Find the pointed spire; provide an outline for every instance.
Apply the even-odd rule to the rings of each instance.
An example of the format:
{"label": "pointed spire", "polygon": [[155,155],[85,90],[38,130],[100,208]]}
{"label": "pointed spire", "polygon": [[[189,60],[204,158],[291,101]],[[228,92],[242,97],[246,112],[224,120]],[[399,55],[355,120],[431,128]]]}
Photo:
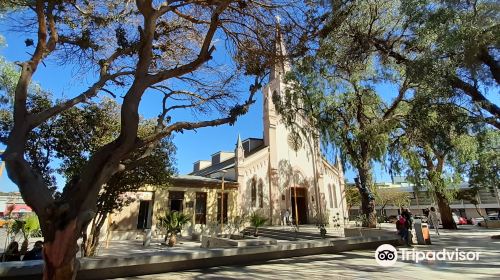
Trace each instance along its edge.
{"label": "pointed spire", "polygon": [[271,68],[270,76],[270,80],[273,80],[283,75],[290,70],[290,66],[288,62],[286,57],[287,53],[285,45],[281,31],[280,21],[280,17],[278,15],[276,18],[277,22],[276,24],[275,43],[275,50],[274,48],[275,53],[274,62]]}
{"label": "pointed spire", "polygon": [[239,132],[238,134],[237,143],[237,147],[243,146],[242,145],[242,143],[241,138]]}
{"label": "pointed spire", "polygon": [[235,151],[236,159],[236,163],[242,162],[244,158],[244,150],[241,139],[240,134],[238,134],[238,137],[236,146]]}

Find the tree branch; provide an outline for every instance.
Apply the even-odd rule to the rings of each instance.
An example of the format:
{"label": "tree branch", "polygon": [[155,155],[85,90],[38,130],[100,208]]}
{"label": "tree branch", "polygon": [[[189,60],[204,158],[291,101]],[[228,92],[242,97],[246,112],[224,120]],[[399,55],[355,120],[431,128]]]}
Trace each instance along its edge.
{"label": "tree branch", "polygon": [[37,127],[38,126],[50,118],[74,106],[91,98],[96,96],[106,83],[108,81],[124,75],[130,75],[135,73],[130,71],[131,72],[119,72],[111,75],[107,75],[103,77],[98,81],[92,85],[89,89],[77,96],[62,103],[56,105],[39,113],[33,114],[28,116],[28,122],[31,128]]}
{"label": "tree branch", "polygon": [[500,108],[495,104],[490,101],[475,87],[455,76],[449,78],[452,87],[459,89],[471,98],[474,103],[478,103],[479,106],[487,111],[492,114],[495,118],[500,119]]}
{"label": "tree branch", "polygon": [[386,120],[392,117],[393,116],[395,111],[401,102],[404,100],[405,94],[408,89],[409,84],[406,78],[405,79],[402,86],[401,86],[399,90],[398,95],[393,102],[386,112],[385,112],[383,116],[383,120]]}
{"label": "tree branch", "polygon": [[256,77],[254,83],[250,87],[250,94],[248,98],[244,104],[234,106],[230,111],[227,117],[212,120],[196,122],[178,122],[174,123],[161,131],[143,139],[137,143],[137,148],[139,148],[149,144],[157,141],[169,135],[173,132],[177,131],[190,130],[194,130],[198,128],[206,127],[211,126],[218,126],[224,124],[231,124],[235,122],[238,117],[246,113],[251,105],[255,103],[254,96],[256,92],[260,89],[263,81],[263,78],[259,80],[259,77]]}
{"label": "tree branch", "polygon": [[215,46],[210,47],[212,40],[220,22],[219,15],[226,9],[230,2],[231,1],[222,1],[212,14],[211,19],[210,25],[206,34],[201,48],[197,58],[190,62],[181,66],[171,69],[161,71],[154,75],[151,75],[148,80],[149,84],[152,85],[173,77],[177,77],[191,72],[197,68],[204,63],[211,59],[211,55],[215,49]]}
{"label": "tree branch", "polygon": [[499,62],[495,60],[493,56],[490,55],[487,48],[483,46],[480,50],[478,57],[481,61],[489,67],[491,73],[497,84],[500,84],[500,67]]}

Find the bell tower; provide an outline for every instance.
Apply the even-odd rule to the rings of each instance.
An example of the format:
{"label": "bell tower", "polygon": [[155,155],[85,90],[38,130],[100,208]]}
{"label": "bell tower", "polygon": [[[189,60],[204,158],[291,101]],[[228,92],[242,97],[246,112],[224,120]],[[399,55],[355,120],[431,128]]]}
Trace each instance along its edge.
{"label": "bell tower", "polygon": [[277,18],[278,22],[276,26],[275,38],[273,63],[270,70],[269,83],[263,87],[263,110],[264,144],[270,147],[271,150],[276,147],[276,131],[278,123],[278,118],[273,101],[273,95],[280,95],[284,88],[284,76],[286,72],[290,71],[290,65],[286,57],[287,53],[281,32],[279,22],[279,18]]}

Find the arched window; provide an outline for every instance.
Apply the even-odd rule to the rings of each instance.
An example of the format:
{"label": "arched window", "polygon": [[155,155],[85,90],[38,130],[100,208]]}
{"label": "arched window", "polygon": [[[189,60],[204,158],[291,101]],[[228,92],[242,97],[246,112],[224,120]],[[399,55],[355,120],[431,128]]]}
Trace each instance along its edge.
{"label": "arched window", "polygon": [[333,200],[332,186],[329,183],[327,187],[328,188],[330,201],[329,206],[330,204],[330,208],[333,208],[334,207]]}
{"label": "arched window", "polygon": [[336,209],[338,206],[337,201],[337,197],[336,193],[335,186],[336,185],[332,184],[331,189],[332,189],[333,197],[333,204]]}
{"label": "arched window", "polygon": [[251,182],[251,205],[252,207],[256,207],[257,193],[257,188],[256,183],[257,183],[255,178],[253,178]]}
{"label": "arched window", "polygon": [[259,207],[262,208],[263,208],[264,203],[263,192],[263,182],[261,178],[259,181],[258,187],[259,203]]}

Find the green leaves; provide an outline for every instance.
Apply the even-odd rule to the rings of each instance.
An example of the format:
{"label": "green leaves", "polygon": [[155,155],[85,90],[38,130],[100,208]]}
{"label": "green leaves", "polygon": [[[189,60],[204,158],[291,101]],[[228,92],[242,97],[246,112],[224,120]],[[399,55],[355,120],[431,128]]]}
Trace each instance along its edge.
{"label": "green leaves", "polygon": [[251,225],[256,229],[264,225],[269,220],[264,216],[262,215],[257,212],[254,212],[250,215],[249,220]]}
{"label": "green leaves", "polygon": [[173,234],[175,235],[181,232],[183,227],[189,222],[191,221],[191,217],[187,215],[177,211],[167,212],[162,215],[157,215],[157,226],[168,234]]}
{"label": "green leaves", "polygon": [[472,187],[479,188],[487,188],[496,186],[498,189],[500,185],[500,131],[489,129],[481,132],[478,136],[478,144],[476,159],[471,165],[469,172],[469,183]]}

